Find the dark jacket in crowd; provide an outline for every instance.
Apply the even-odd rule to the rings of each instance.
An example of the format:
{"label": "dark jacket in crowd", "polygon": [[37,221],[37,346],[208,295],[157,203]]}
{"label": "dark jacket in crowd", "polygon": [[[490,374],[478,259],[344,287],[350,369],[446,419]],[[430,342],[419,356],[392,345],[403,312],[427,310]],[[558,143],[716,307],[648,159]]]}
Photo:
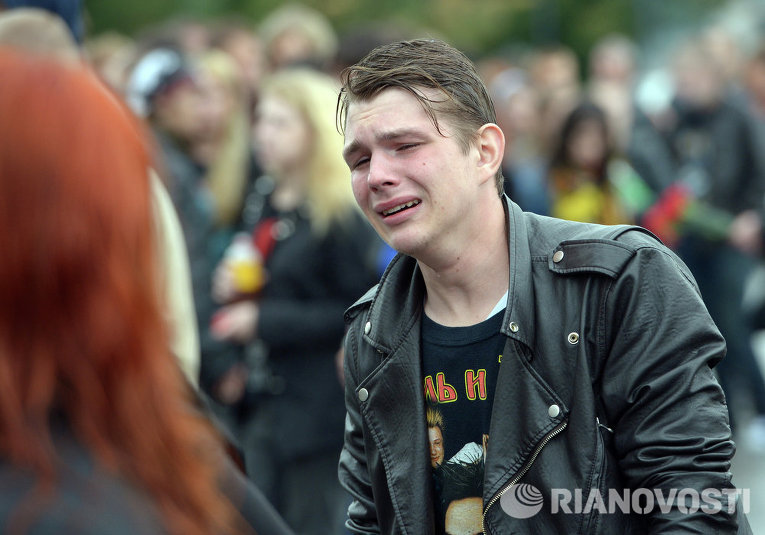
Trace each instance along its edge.
{"label": "dark jacket in crowd", "polygon": [[674,182],[679,181],[689,188],[694,195],[718,209],[736,215],[747,209],[761,210],[765,191],[765,170],[758,146],[760,140],[754,122],[737,106],[725,100],[705,109],[675,98],[672,104],[671,119],[658,130],[643,113],[637,110],[629,152],[631,162],[639,174],[655,192],[660,193]]}
{"label": "dark jacket in crowd", "polygon": [[[551,489],[582,490],[585,501],[593,488],[605,499],[609,489],[661,489],[666,497],[671,489],[733,491],[730,468],[734,450],[724,397],[711,369],[725,354],[725,343],[705,309],[692,276],[678,257],[641,229],[625,226],[605,227],[552,219],[523,212],[505,197],[508,222],[509,298],[501,330],[506,339],[494,399],[483,486],[484,528],[486,533],[644,534],[649,533],[737,533],[737,520],[723,494],[718,514],[654,509],[648,514],[601,513],[596,506],[586,513],[551,513]],[[414,259],[399,254],[377,286],[347,311],[348,330],[345,361],[347,420],[339,471],[341,481],[353,496],[347,526],[353,533],[422,534],[433,533],[431,471],[420,346],[424,282]],[[531,484],[544,495],[544,508],[526,520],[512,517],[503,509],[501,497],[517,483]]]}
{"label": "dark jacket in crowd", "polygon": [[[174,138],[158,130],[155,134],[161,153],[162,171],[182,228],[188,257],[201,356],[199,383],[205,390],[210,391],[215,382],[241,355],[240,347],[213,337],[210,330],[210,323],[217,306],[212,297],[212,282],[214,270],[222,258],[225,248],[237,228],[233,225],[229,227],[216,225],[212,196],[204,183],[205,169],[193,161]],[[257,167],[252,160],[250,164],[251,173],[257,172]]]}
{"label": "dark jacket in crowd", "polygon": [[[257,299],[259,310],[256,342],[247,350],[249,362],[259,380],[252,386],[250,404],[257,417],[251,425],[270,425],[275,456],[283,461],[324,452],[340,451],[345,413],[342,389],[334,357],[341,348],[344,331],[343,312],[375,282],[379,273],[375,264],[381,241],[359,213],[352,212],[350,221],[334,225],[323,237],[315,233],[304,209],[282,212],[272,209],[265,197],[257,224],[269,223],[276,240],[265,262],[266,283]],[[263,376],[263,365],[267,368],[267,377]]]}
{"label": "dark jacket in crowd", "polygon": [[677,99],[672,106],[678,120],[667,136],[677,166],[675,171],[677,179],[683,180],[693,188],[696,195],[713,205],[735,215],[747,209],[761,210],[765,191],[765,178],[756,155],[758,149],[755,131],[751,122],[740,109],[725,100],[710,109],[699,109]]}

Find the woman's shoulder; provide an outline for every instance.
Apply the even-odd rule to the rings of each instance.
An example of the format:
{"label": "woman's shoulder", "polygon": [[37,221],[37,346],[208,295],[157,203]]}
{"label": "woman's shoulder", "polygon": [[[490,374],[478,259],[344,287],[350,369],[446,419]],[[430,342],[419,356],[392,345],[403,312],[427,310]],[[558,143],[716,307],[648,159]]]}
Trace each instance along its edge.
{"label": "woman's shoulder", "polygon": [[57,451],[57,459],[55,465],[55,476],[50,486],[40,486],[36,473],[31,470],[0,460],[0,494],[3,498],[0,502],[0,525],[4,531],[16,521],[28,527],[26,535],[78,534],[139,535],[165,533],[158,511],[149,498],[123,478],[101,466],[85,448],[69,436],[58,435],[54,439]]}

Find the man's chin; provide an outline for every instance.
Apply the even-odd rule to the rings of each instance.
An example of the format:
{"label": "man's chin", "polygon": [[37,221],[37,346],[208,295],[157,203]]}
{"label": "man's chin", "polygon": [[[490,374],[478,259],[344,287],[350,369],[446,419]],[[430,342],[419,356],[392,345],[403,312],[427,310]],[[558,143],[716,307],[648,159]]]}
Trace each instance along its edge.
{"label": "man's chin", "polygon": [[396,236],[391,236],[385,241],[395,250],[403,254],[417,258],[418,253],[422,252],[422,245],[419,240],[414,240],[408,237]]}

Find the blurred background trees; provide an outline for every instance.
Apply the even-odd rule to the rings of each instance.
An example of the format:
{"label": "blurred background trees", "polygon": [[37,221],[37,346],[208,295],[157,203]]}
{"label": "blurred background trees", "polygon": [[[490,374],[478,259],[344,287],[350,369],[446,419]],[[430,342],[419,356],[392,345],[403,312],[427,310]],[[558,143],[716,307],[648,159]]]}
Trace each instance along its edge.
{"label": "blurred background trees", "polygon": [[[306,0],[302,2],[324,13],[340,33],[355,25],[384,21],[430,33],[446,39],[471,54],[478,56],[494,53],[510,43],[524,43],[535,46],[557,43],[568,45],[583,61],[592,44],[606,34],[618,32],[629,36],[642,46],[649,46],[656,35],[682,30],[700,23],[734,3],[728,0],[484,0],[478,2],[460,0]],[[283,0],[178,0],[171,2],[158,2],[154,0],[134,0],[127,2],[85,1],[89,34],[97,34],[109,30],[131,35],[158,21],[179,16],[202,19],[234,16],[256,24],[271,11],[284,4]],[[735,2],[735,4],[754,7],[758,2]]]}

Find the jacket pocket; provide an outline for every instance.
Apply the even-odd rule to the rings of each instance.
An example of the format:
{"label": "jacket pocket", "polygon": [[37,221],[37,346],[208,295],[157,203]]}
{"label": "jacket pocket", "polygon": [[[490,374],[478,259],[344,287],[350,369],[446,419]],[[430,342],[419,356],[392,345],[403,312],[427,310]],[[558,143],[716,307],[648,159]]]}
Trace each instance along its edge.
{"label": "jacket pocket", "polygon": [[[608,495],[608,489],[605,488],[605,479],[604,475],[607,469],[609,447],[611,447],[613,431],[605,425],[599,421],[599,417],[595,417],[595,455],[592,474],[590,478],[590,488],[587,490],[588,494],[592,492],[597,492],[604,501]],[[593,503],[593,507],[587,514],[582,523],[579,533],[581,535],[588,535],[598,533],[598,527],[600,523],[600,510],[598,506]],[[589,496],[587,500],[589,503]]]}

